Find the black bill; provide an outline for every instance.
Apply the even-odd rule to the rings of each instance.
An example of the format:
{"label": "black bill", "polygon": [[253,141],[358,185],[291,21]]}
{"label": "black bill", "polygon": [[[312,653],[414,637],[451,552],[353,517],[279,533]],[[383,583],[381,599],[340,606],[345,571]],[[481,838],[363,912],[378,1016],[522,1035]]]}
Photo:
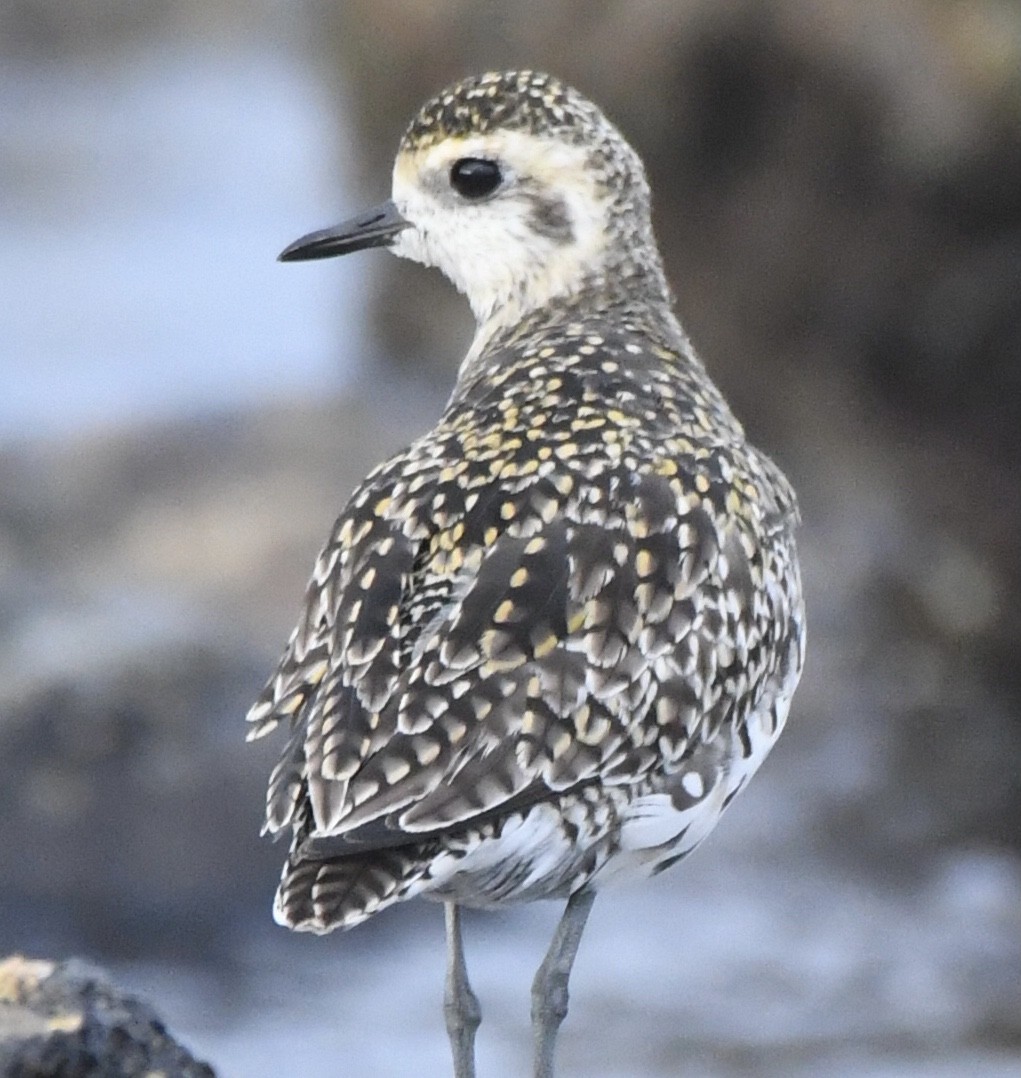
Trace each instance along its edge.
{"label": "black bill", "polygon": [[302,237],[284,249],[278,257],[280,261],[301,261],[333,257],[376,246],[389,246],[399,232],[410,225],[401,215],[391,200],[334,227],[314,232]]}

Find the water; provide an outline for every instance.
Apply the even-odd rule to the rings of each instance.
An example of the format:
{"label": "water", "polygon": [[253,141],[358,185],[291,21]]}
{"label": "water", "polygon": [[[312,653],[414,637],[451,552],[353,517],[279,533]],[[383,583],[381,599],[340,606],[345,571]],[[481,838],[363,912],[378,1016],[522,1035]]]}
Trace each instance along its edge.
{"label": "water", "polygon": [[0,438],[51,437],[91,426],[146,421],[250,403],[272,396],[336,389],[357,365],[362,330],[355,310],[367,267],[337,262],[315,269],[276,264],[277,251],[299,234],[333,222],[352,210],[338,167],[344,138],[342,123],[300,55],[268,44],[235,50],[154,43],[91,61],[4,60],[0,117],[0,281],[0,323],[4,330],[0,362]]}

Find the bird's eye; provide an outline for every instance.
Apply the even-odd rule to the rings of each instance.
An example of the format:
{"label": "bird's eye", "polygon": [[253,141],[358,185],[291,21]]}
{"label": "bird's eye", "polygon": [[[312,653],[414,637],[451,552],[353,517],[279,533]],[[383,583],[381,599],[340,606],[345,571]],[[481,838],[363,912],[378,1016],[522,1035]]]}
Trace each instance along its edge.
{"label": "bird's eye", "polygon": [[496,162],[484,159],[467,157],[460,159],[453,164],[450,173],[450,182],[455,191],[464,198],[470,200],[479,200],[491,194],[502,182],[502,174]]}

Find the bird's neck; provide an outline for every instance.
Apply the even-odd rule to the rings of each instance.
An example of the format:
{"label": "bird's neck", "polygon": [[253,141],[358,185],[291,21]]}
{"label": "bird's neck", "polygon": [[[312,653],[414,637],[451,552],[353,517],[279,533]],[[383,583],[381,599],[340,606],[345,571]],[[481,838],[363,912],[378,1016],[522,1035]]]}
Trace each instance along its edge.
{"label": "bird's neck", "polygon": [[459,370],[459,383],[469,378],[506,345],[549,331],[554,332],[568,324],[596,320],[618,325],[631,321],[641,326],[643,333],[670,348],[684,352],[689,350],[687,339],[674,313],[673,298],[658,258],[642,266],[630,258],[621,258],[617,264],[587,276],[570,287],[554,292],[545,291],[540,301],[524,287],[475,311],[477,326],[473,342]]}

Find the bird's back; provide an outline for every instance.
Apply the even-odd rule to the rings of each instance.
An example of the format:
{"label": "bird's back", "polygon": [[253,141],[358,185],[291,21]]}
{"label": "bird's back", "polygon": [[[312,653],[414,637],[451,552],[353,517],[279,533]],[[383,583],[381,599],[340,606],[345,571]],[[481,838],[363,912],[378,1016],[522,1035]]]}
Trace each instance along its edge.
{"label": "bird's back", "polygon": [[394,901],[419,893],[480,905],[566,893],[621,873],[658,871],[695,846],[765,756],[782,727],[804,657],[800,584],[792,534],[797,514],[793,493],[777,467],[753,448],[673,321],[633,308],[580,303],[556,316],[540,312],[490,339],[463,371],[450,404],[434,429],[372,472],[353,494],[315,568],[304,612],[276,673],[250,714],[256,737],[287,720],[292,737],[271,782],[266,829],[295,831],[275,913],[282,922],[316,931],[354,924]]}

